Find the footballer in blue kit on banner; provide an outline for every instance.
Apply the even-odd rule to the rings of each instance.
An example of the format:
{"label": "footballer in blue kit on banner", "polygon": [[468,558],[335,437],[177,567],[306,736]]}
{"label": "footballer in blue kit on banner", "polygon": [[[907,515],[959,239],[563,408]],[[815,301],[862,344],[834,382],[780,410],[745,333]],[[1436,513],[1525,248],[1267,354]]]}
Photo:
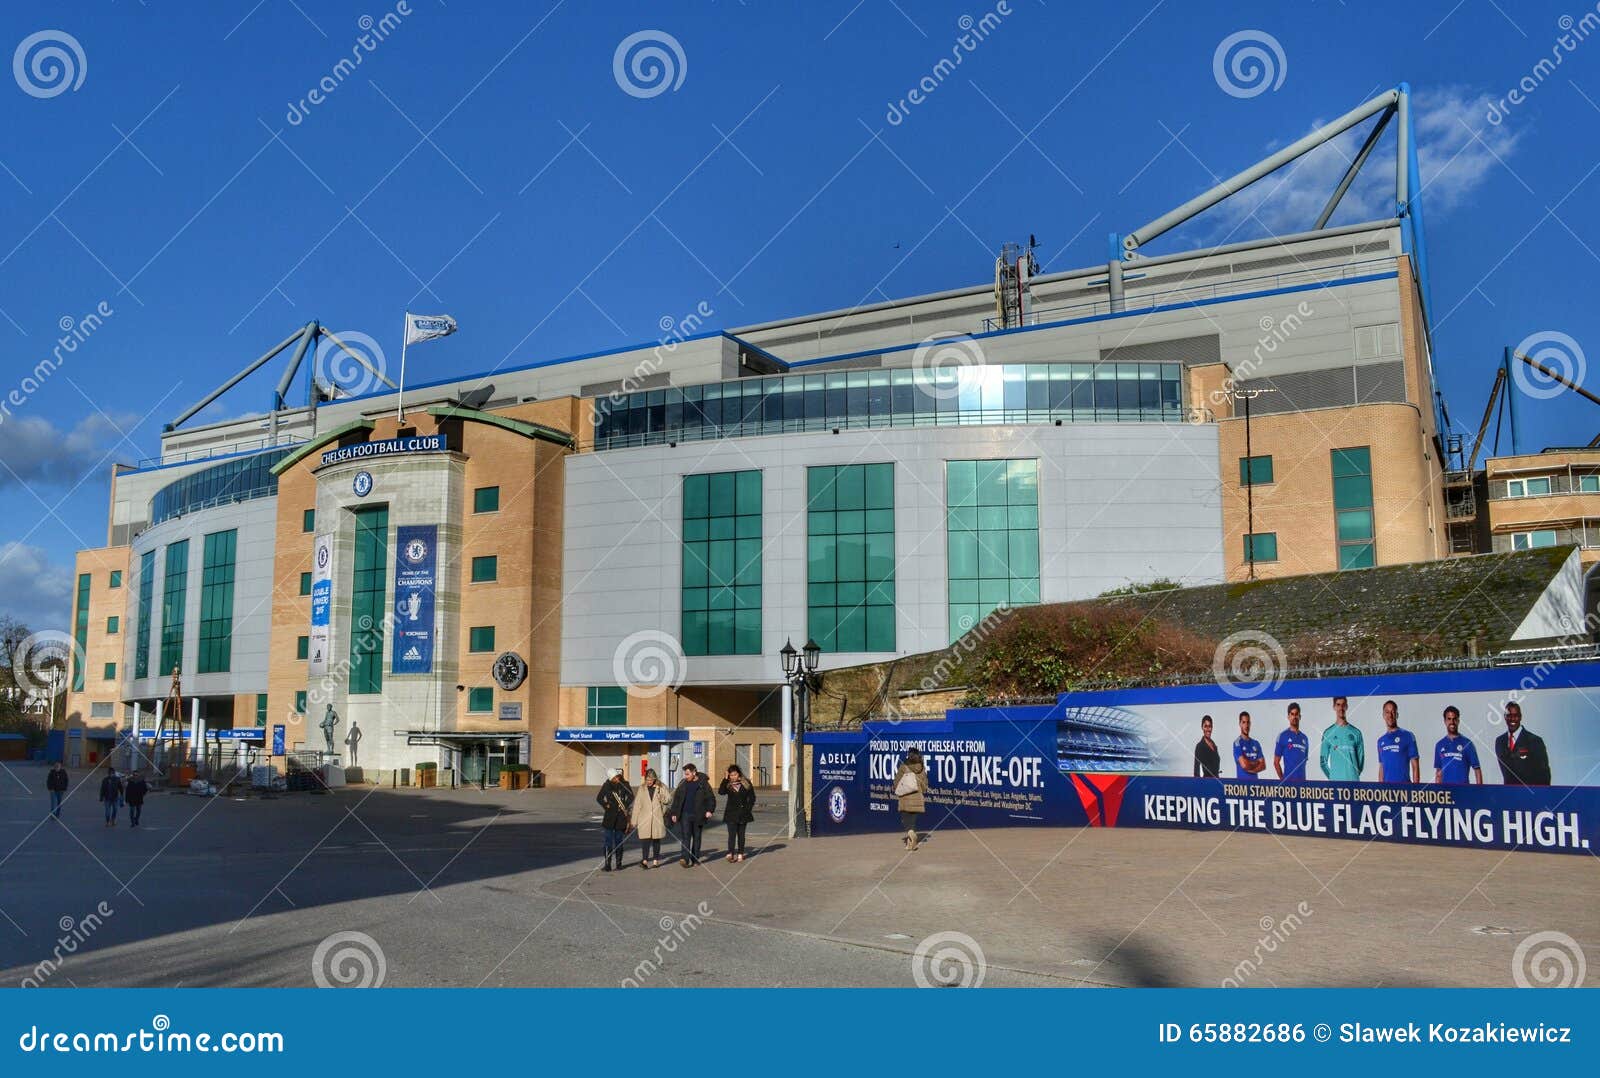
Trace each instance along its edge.
{"label": "footballer in blue kit on banner", "polygon": [[[929,784],[927,825],[1004,826],[1129,826],[1214,828],[1487,848],[1586,853],[1600,842],[1600,721],[1586,701],[1600,685],[1600,663],[1576,663],[1532,673],[1534,667],[1293,681],[1270,686],[1202,685],[1062,694],[1054,705],[949,710],[944,721],[867,724],[861,731],[812,733],[815,833],[897,828],[890,780],[907,750],[917,747],[926,761]],[[1237,737],[1219,741],[1231,757],[1220,777],[1214,765],[1213,719],[1237,712]],[[1324,715],[1304,730],[1306,716]]]}
{"label": "footballer in blue kit on banner", "polygon": [[437,525],[401,525],[396,530],[396,549],[394,600],[395,629],[391,669],[393,674],[424,674],[432,672],[434,643],[434,610],[435,602]]}

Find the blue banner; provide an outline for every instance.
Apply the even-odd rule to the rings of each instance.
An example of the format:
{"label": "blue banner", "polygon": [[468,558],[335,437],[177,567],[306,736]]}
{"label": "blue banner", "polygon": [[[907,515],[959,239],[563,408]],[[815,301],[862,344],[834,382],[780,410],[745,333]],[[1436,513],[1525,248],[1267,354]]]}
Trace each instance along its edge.
{"label": "blue banner", "polygon": [[[1526,668],[1471,671],[1453,681],[1441,674],[1299,683],[1243,699],[1232,685],[1063,695],[1055,705],[953,710],[941,721],[866,724],[862,731],[812,733],[811,823],[816,834],[899,829],[898,802],[892,792],[896,768],[912,747],[924,757],[930,790],[921,826],[1104,826],[1218,829],[1488,849],[1586,853],[1600,847],[1600,787],[1593,785],[1600,723],[1587,701],[1600,677],[1600,668],[1590,662],[1542,672],[1534,685]],[[1361,781],[1335,781],[1333,760],[1318,749],[1329,744],[1361,746],[1349,768]],[[1537,741],[1544,779],[1563,785],[1522,785],[1518,777],[1530,774],[1519,750]],[[1528,723],[1510,739],[1503,718],[1514,700]],[[1389,746],[1410,744],[1417,750],[1388,768],[1379,759]],[[1347,712],[1344,723],[1327,719],[1335,699]],[[1266,770],[1250,778],[1243,764],[1264,759]],[[1202,718],[1214,763],[1202,761]],[[1303,732],[1279,717],[1290,706]],[[1380,775],[1417,781],[1375,781]]]}
{"label": "blue banner", "polygon": [[281,724],[272,726],[272,754],[276,756],[282,756],[286,754],[286,726]]}
{"label": "blue banner", "polygon": [[403,525],[396,528],[395,603],[395,625],[391,670],[393,674],[427,674],[432,672],[434,644],[434,617],[437,553],[437,525]]}

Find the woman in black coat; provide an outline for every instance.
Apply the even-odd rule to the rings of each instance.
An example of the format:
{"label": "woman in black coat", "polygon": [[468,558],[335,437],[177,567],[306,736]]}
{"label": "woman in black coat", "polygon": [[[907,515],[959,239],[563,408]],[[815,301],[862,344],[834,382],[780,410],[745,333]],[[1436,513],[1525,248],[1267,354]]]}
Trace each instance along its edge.
{"label": "woman in black coat", "polygon": [[630,825],[631,810],[634,796],[633,791],[620,770],[614,770],[598,792],[596,800],[603,810],[602,826],[604,830],[604,863],[602,871],[609,872],[613,870],[613,858],[618,871],[623,867],[623,848]]}
{"label": "woman in black coat", "polygon": [[756,797],[754,788],[745,777],[740,766],[735,764],[728,767],[727,775],[718,788],[718,794],[726,797],[724,820],[728,833],[728,853],[726,859],[731,862],[742,862],[745,858],[745,836],[747,824],[753,820]]}

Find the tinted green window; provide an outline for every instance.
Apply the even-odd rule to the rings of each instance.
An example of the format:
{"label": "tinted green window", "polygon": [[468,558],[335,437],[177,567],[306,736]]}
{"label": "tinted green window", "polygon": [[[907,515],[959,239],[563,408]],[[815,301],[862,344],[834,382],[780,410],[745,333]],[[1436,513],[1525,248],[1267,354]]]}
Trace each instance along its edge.
{"label": "tinted green window", "polygon": [[683,544],[681,642],[686,655],[758,654],[761,646],[762,564],[762,475],[757,470],[684,476]]}
{"label": "tinted green window", "polygon": [[89,619],[89,600],[92,576],[86,573],[78,575],[74,612],[74,653],[71,677],[73,692],[82,692],[84,688],[84,672],[82,667],[83,657],[86,653]]}
{"label": "tinted green window", "polygon": [[118,635],[120,626],[120,618],[114,615],[107,617],[106,630],[106,635]]}
{"label": "tinted green window", "polygon": [[1370,449],[1365,447],[1332,450],[1331,458],[1338,565],[1341,570],[1367,568],[1375,565],[1375,530],[1374,523]]}
{"label": "tinted green window", "polygon": [[303,511],[302,530],[306,533],[312,533],[315,529],[315,509],[307,509]]}
{"label": "tinted green window", "polygon": [[388,507],[381,506],[356,511],[354,568],[351,592],[350,655],[349,692],[353,694],[373,694],[381,691],[385,615],[387,611],[386,595]]}
{"label": "tinted green window", "polygon": [[112,589],[117,589],[122,587],[123,579],[123,572],[120,570],[112,570],[109,575],[109,587]]}
{"label": "tinted green window", "polygon": [[296,657],[299,661],[308,659],[309,651],[309,636],[298,636],[296,644]]}
{"label": "tinted green window", "polygon": [[104,680],[111,681],[116,680],[117,663],[112,662],[104,663],[104,669],[103,674]]}
{"label": "tinted green window", "polygon": [[295,692],[295,711],[299,714],[305,714],[307,710],[307,694],[305,690]]}
{"label": "tinted green window", "polygon": [[200,673],[229,672],[231,665],[231,644],[237,532],[229,530],[204,536],[198,667]]}
{"label": "tinted green window", "polygon": [[813,467],[808,469],[808,633],[825,652],[893,651],[895,647],[895,585],[893,464],[879,464]]}
{"label": "tinted green window", "polygon": [[167,546],[165,552],[158,674],[165,675],[180,666],[183,654],[188,542],[184,540]]}
{"label": "tinted green window", "polygon": [[313,580],[313,574],[310,572],[304,572],[300,574],[299,593],[302,596],[308,596],[311,592]]}
{"label": "tinted green window", "polygon": [[500,487],[496,486],[478,488],[474,490],[474,513],[485,513],[498,511]]}
{"label": "tinted green window", "polygon": [[999,607],[1037,604],[1040,600],[1039,577],[1038,485],[1037,460],[949,461],[946,465],[946,482],[949,632],[952,643]]}
{"label": "tinted green window", "polygon": [[468,697],[468,711],[475,713],[493,712],[494,708],[494,691],[492,687],[474,687],[469,690]]}
{"label": "tinted green window", "polygon": [[149,658],[151,643],[155,551],[149,551],[141,555],[139,573],[139,590],[136,621],[135,677],[142,678],[149,676]]}
{"label": "tinted green window", "polygon": [[469,652],[491,652],[495,650],[495,626],[478,626],[469,628]]}
{"label": "tinted green window", "polygon": [[627,722],[627,707],[628,699],[626,690],[621,687],[604,686],[606,687],[589,687],[587,691],[587,700],[586,723],[590,726],[625,726]]}
{"label": "tinted green window", "polygon": [[268,693],[257,694],[256,700],[255,723],[256,727],[264,727],[267,725],[268,701]]}
{"label": "tinted green window", "polygon": [[1277,540],[1276,533],[1258,533],[1244,536],[1244,557],[1246,562],[1265,562],[1276,561],[1278,557]]}
{"label": "tinted green window", "polygon": [[485,582],[492,582],[497,580],[497,556],[490,555],[471,558],[471,579],[472,583]]}
{"label": "tinted green window", "polygon": [[1273,483],[1273,458],[1269,455],[1240,457],[1240,485],[1261,485]]}

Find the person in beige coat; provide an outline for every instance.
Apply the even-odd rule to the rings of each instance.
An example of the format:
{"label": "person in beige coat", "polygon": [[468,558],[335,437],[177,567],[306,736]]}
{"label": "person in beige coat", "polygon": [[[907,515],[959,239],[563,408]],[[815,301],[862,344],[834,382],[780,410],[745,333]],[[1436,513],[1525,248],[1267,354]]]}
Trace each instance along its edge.
{"label": "person in beige coat", "polygon": [[652,768],[645,772],[644,782],[636,792],[632,810],[632,820],[643,847],[643,869],[660,867],[661,842],[667,833],[665,814],[671,800],[671,793],[659,780],[657,772]]}
{"label": "person in beige coat", "polygon": [[918,820],[926,809],[925,797],[929,789],[926,770],[920,751],[911,747],[897,769],[891,787],[898,803],[901,826],[906,831],[903,841],[908,851],[916,851],[919,845]]}

